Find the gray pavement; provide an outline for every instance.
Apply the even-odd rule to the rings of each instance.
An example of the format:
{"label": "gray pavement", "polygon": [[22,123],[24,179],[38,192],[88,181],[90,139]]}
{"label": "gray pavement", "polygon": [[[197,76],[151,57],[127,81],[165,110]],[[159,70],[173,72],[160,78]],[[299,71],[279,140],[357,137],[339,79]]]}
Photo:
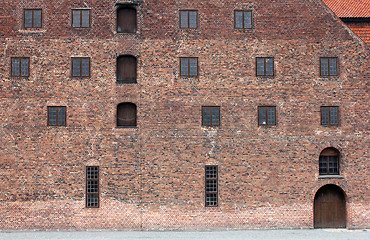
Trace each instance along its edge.
{"label": "gray pavement", "polygon": [[325,229],[313,229],[309,230],[246,230],[214,231],[128,231],[60,231],[56,232],[48,231],[32,231],[28,232],[24,231],[0,231],[0,240],[85,240],[168,240],[212,240],[271,240],[344,240],[370,240],[370,230]]}

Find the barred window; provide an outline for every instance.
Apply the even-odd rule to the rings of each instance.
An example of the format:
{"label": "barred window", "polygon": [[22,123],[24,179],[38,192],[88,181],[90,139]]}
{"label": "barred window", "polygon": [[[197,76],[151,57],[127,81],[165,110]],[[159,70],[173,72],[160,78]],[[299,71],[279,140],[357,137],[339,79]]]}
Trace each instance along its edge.
{"label": "barred window", "polygon": [[185,58],[180,58],[180,75],[182,76],[186,76],[193,77],[198,75],[198,58],[187,58],[183,57]]}
{"label": "barred window", "polygon": [[24,28],[41,28],[42,26],[42,10],[40,9],[24,9]]}
{"label": "barred window", "polygon": [[86,207],[89,208],[98,208],[99,206],[99,167],[97,166],[90,166],[86,167]]}
{"label": "barred window", "polygon": [[205,126],[219,126],[220,124],[220,107],[218,106],[206,106],[202,107],[202,125]]}
{"label": "barred window", "polygon": [[259,76],[274,76],[274,59],[270,57],[259,57],[257,58],[256,59],[256,75]]}
{"label": "barred window", "polygon": [[90,75],[90,58],[86,57],[76,57],[72,58],[72,76],[75,77],[89,77]]}
{"label": "barred window", "polygon": [[319,160],[319,174],[322,175],[334,175],[339,174],[339,152],[337,149],[333,148],[326,148],[321,152]]}
{"label": "barred window", "polygon": [[197,12],[196,10],[181,10],[180,13],[180,28],[190,28],[194,29],[198,27]]}
{"label": "barred window", "polygon": [[321,125],[338,125],[338,107],[336,106],[322,106],[321,109]]}
{"label": "barred window", "polygon": [[29,66],[30,66],[29,62],[30,62],[29,58],[25,57],[21,57],[21,58],[16,57],[11,59],[11,76],[14,77],[28,77],[29,75]]}
{"label": "barred window", "polygon": [[73,9],[72,12],[72,27],[77,28],[89,28],[90,26],[90,9]]}
{"label": "barred window", "polygon": [[337,68],[337,58],[333,57],[327,58],[328,57],[324,58],[320,58],[320,75],[323,76],[334,76],[338,75]]}
{"label": "barred window", "polygon": [[216,166],[205,166],[205,206],[217,206],[218,204],[218,167]]}
{"label": "barred window", "polygon": [[235,28],[238,29],[251,29],[252,27],[252,11],[249,10],[247,11],[236,10],[235,13]]}
{"label": "barred window", "polygon": [[137,108],[135,104],[126,102],[127,103],[120,103],[117,107],[117,127],[136,127],[137,125]]}
{"label": "barred window", "polygon": [[259,107],[258,108],[258,119],[259,125],[276,125],[276,107],[274,106],[261,106]]}
{"label": "barred window", "polygon": [[54,106],[50,106],[46,109],[48,109],[48,126],[66,126],[66,107],[64,106],[60,106],[56,107]]}

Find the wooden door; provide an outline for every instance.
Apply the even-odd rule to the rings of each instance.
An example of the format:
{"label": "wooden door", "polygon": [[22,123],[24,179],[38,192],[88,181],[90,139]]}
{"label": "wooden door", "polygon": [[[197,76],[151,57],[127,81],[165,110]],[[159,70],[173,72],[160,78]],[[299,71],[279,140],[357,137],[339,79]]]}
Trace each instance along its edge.
{"label": "wooden door", "polygon": [[346,206],[345,197],[343,191],[338,187],[334,185],[326,185],[320,189],[316,194],[314,202],[314,228],[346,228]]}

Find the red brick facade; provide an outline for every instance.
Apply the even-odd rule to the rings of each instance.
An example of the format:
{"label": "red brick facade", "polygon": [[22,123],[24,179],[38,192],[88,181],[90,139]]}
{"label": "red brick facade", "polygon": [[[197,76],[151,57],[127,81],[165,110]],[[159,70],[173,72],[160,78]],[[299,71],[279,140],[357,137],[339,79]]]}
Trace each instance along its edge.
{"label": "red brick facade", "polygon": [[[0,5],[0,74],[1,78],[0,203],[0,229],[22,230],[30,229],[224,229],[279,228],[314,228],[314,194],[325,184],[334,184],[342,188],[346,198],[346,223],[349,228],[370,228],[369,163],[369,47],[350,34],[339,19],[319,0],[248,0],[160,0],[125,1],[105,0],[4,0]],[[137,57],[137,83],[116,83],[116,62],[119,55],[131,55]],[[116,33],[116,10],[127,3],[137,10],[137,33]],[[205,165],[218,165],[218,207],[205,207]],[[99,208],[86,208],[86,166],[99,166]],[[319,159],[321,151],[331,146],[339,151],[339,175],[319,175]],[[137,127],[121,128],[116,126],[117,104],[126,102],[137,105]],[[71,28],[71,9],[91,9],[91,28]],[[47,106],[66,106],[66,126],[48,126]],[[90,57],[90,77],[72,77],[72,57]],[[220,126],[202,126],[202,106],[220,106]],[[30,57],[29,77],[12,77],[11,60],[15,57]],[[42,28],[28,29],[24,28],[24,9],[42,9]],[[179,27],[179,10],[197,10],[198,29],[183,29]],[[256,77],[256,57],[273,57],[274,75],[270,77]],[[234,29],[234,10],[252,10],[252,29]],[[198,76],[180,76],[180,57],[198,57]],[[276,125],[259,125],[258,106],[276,106]],[[320,57],[333,57],[337,59],[337,75],[320,77]],[[321,125],[321,106],[337,106],[339,117],[336,125]]]}

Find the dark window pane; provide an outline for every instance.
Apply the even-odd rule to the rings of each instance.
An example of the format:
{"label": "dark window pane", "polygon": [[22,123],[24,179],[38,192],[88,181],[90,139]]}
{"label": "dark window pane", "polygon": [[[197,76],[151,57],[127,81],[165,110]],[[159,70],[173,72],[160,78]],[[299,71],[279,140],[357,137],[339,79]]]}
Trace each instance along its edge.
{"label": "dark window pane", "polygon": [[328,59],[324,58],[322,58],[320,59],[321,65],[321,75],[325,76],[329,75],[328,70]]}
{"label": "dark window pane", "polygon": [[131,103],[122,103],[117,106],[117,126],[129,126],[133,127],[137,125],[137,112],[136,105]]}
{"label": "dark window pane", "polygon": [[81,60],[81,76],[89,76],[90,65],[89,62],[90,62],[89,59],[84,58],[82,59]]}
{"label": "dark window pane", "polygon": [[73,25],[71,26],[76,27],[80,27],[81,25],[80,21],[80,17],[81,11],[77,10],[73,10],[72,13],[73,20],[72,18]]}
{"label": "dark window pane", "polygon": [[80,60],[79,58],[76,58],[72,59],[72,67],[73,71],[71,72],[73,72],[73,76],[80,76],[81,71],[80,66],[81,62],[80,64]]}
{"label": "dark window pane", "polygon": [[218,107],[214,107],[210,109],[212,110],[212,115],[211,117],[212,121],[212,125],[219,125],[219,109]]}
{"label": "dark window pane", "polygon": [[329,107],[322,107],[321,110],[321,123],[325,125],[329,124]]}
{"label": "dark window pane", "polygon": [[21,76],[28,76],[29,74],[29,59],[24,58],[22,59],[21,60]]}
{"label": "dark window pane", "polygon": [[330,58],[329,61],[329,75],[337,75],[337,63],[336,58]]}
{"label": "dark window pane", "polygon": [[330,124],[336,125],[337,123],[338,125],[337,113],[337,109],[339,108],[335,107],[331,107],[330,110]]}
{"label": "dark window pane", "polygon": [[132,8],[125,7],[123,8],[119,8],[117,11],[117,32],[122,33],[135,33],[136,31],[137,26],[136,13],[136,9]]}
{"label": "dark window pane", "polygon": [[41,10],[33,10],[33,27],[38,28],[42,27],[41,26]]}
{"label": "dark window pane", "polygon": [[48,110],[49,111],[48,114],[49,120],[48,118],[49,124],[50,125],[57,125],[57,108],[55,107],[49,107]]}
{"label": "dark window pane", "polygon": [[32,27],[32,10],[25,10],[25,13],[24,11],[25,16],[23,17],[25,17],[24,22],[26,28],[28,28]]}
{"label": "dark window pane", "polygon": [[90,27],[90,11],[88,10],[83,10],[81,11],[82,17],[81,27]]}
{"label": "dark window pane", "polygon": [[253,27],[251,25],[252,20],[251,22],[251,11],[247,11],[245,12],[244,13],[244,28],[249,28]]}
{"label": "dark window pane", "polygon": [[269,107],[267,111],[268,111],[268,115],[267,117],[268,119],[267,124],[272,125],[276,124],[275,123],[275,108],[273,107]]}
{"label": "dark window pane", "polygon": [[18,58],[13,58],[12,61],[12,76],[20,76],[20,59]]}
{"label": "dark window pane", "polygon": [[210,107],[204,107],[202,108],[203,116],[203,125],[211,125],[211,111]]}
{"label": "dark window pane", "polygon": [[235,27],[238,28],[243,28],[243,12],[239,11],[236,11],[235,14]]}
{"label": "dark window pane", "polygon": [[188,11],[180,11],[180,27],[183,28],[188,28]]}
{"label": "dark window pane", "polygon": [[260,125],[264,125],[267,124],[267,117],[266,110],[268,110],[264,107],[260,107],[258,108],[259,116],[259,123]]}
{"label": "dark window pane", "polygon": [[265,75],[272,76],[273,74],[273,59],[271,58],[266,58],[265,61],[266,66],[266,70]]}
{"label": "dark window pane", "polygon": [[218,202],[218,179],[217,166],[205,166],[205,205],[208,206],[217,206]]}
{"label": "dark window pane", "polygon": [[180,61],[180,69],[181,67],[180,71],[181,75],[186,76],[189,74],[189,59],[187,58],[181,58]]}
{"label": "dark window pane", "polygon": [[190,58],[189,60],[190,70],[189,75],[194,76],[198,75],[197,74],[197,59],[195,58]]}
{"label": "dark window pane", "polygon": [[58,110],[58,125],[65,125],[65,107],[59,107]]}
{"label": "dark window pane", "polygon": [[265,75],[265,63],[264,58],[257,58],[257,74],[258,76],[262,76]]}
{"label": "dark window pane", "polygon": [[197,12],[195,11],[189,11],[189,28],[197,28]]}

